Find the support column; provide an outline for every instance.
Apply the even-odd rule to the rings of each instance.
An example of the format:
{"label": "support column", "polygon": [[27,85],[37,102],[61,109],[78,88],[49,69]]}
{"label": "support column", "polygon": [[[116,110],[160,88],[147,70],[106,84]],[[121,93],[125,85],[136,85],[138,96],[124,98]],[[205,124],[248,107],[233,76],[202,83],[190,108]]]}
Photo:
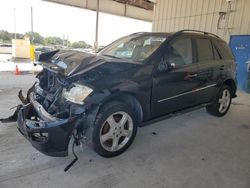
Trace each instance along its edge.
{"label": "support column", "polygon": [[96,25],[95,38],[94,49],[96,53],[98,50],[98,39],[99,25],[99,0],[97,0],[96,13]]}

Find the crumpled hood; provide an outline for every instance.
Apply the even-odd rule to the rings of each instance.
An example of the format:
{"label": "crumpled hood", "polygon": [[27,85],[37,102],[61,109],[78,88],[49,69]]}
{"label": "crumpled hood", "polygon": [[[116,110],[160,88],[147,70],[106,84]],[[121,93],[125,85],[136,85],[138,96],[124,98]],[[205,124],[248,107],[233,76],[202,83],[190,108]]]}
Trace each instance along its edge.
{"label": "crumpled hood", "polygon": [[60,51],[55,54],[50,60],[50,63],[46,63],[48,67],[49,66],[51,65],[53,66],[57,65],[56,66],[63,70],[63,74],[67,77],[72,77],[83,74],[89,71],[94,72],[94,74],[112,74],[127,70],[128,69],[141,65],[141,64],[116,58],[108,57],[105,56],[88,53],[70,50],[63,50],[65,51]]}

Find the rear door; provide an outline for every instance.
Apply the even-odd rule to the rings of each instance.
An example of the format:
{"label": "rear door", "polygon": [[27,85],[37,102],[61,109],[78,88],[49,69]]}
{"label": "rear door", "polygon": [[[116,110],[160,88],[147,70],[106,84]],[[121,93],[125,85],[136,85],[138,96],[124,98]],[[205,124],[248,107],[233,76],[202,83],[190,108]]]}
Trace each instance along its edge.
{"label": "rear door", "polygon": [[183,36],[182,38],[178,38],[172,41],[164,53],[162,57],[162,61],[167,63],[172,66],[171,70],[165,72],[161,72],[157,71],[157,69],[161,63],[158,65],[156,65],[156,70],[153,74],[152,102],[151,109],[152,116],[154,117],[158,116],[181,109],[194,105],[196,102],[196,92],[194,91],[198,86],[197,77],[198,67],[193,57],[193,42],[192,38]]}
{"label": "rear door", "polygon": [[216,91],[215,88],[217,80],[220,75],[220,68],[223,68],[223,62],[221,62],[221,59],[217,49],[214,47],[212,42],[209,38],[205,37],[195,38],[196,54],[199,71],[198,70],[197,80],[199,83],[199,85],[197,89],[197,104],[205,103],[210,101],[214,95],[215,91]]}

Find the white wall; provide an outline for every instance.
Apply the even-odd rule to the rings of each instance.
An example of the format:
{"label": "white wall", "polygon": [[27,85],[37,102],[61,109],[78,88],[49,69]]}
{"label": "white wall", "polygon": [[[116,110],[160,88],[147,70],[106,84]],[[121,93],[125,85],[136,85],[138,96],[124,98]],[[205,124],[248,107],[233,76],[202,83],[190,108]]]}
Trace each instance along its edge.
{"label": "white wall", "polygon": [[[177,31],[183,29],[190,29],[201,30],[211,32],[218,35],[228,41],[230,36],[236,34],[250,34],[250,0],[233,0],[231,7],[231,11],[228,11],[228,4],[226,0],[157,0],[155,5],[155,9],[153,19],[153,26],[152,30],[159,32],[170,32]],[[225,17],[220,19],[219,24],[219,28],[217,27],[219,18],[219,12],[228,12]]]}

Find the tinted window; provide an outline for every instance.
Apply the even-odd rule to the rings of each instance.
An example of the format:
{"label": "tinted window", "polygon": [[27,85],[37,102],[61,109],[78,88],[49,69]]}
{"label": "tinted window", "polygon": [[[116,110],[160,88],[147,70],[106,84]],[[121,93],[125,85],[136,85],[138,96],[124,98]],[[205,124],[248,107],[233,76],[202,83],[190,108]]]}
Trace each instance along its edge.
{"label": "tinted window", "polygon": [[231,51],[226,42],[222,41],[217,41],[218,48],[221,54],[223,59],[234,59],[234,58]]}
{"label": "tinted window", "polygon": [[192,43],[190,38],[185,38],[183,39],[177,39],[170,47],[167,54],[167,61],[170,63],[175,63],[177,67],[178,66],[179,66],[187,64],[191,64],[192,62]]}
{"label": "tinted window", "polygon": [[215,46],[213,46],[214,58],[215,60],[219,60],[222,59],[222,58],[218,50]]}
{"label": "tinted window", "polygon": [[200,62],[205,61],[213,60],[214,59],[213,54],[213,50],[211,42],[209,39],[196,39],[197,44],[198,58],[198,59]]}

